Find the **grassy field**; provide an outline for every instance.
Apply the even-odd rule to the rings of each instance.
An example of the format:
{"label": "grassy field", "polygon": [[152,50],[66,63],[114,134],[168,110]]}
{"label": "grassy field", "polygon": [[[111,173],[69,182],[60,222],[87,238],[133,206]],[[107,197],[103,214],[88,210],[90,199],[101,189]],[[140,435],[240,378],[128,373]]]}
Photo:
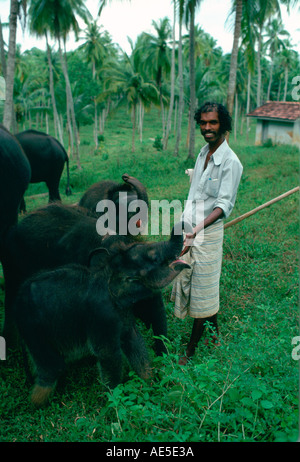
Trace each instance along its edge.
{"label": "grassy field", "polygon": [[[298,370],[299,362],[292,358],[292,339],[299,335],[298,320],[299,277],[298,272],[299,232],[299,193],[296,193],[234,226],[225,230],[223,263],[221,281],[221,305],[219,317],[221,346],[217,348],[207,347],[202,340],[193,362],[186,367],[178,366],[178,357],[183,351],[191,330],[191,318],[181,321],[175,318],[170,298],[171,286],[163,290],[168,319],[169,338],[166,342],[169,354],[161,359],[152,355],[153,379],[146,383],[125,367],[124,382],[113,390],[105,389],[99,382],[95,365],[85,361],[70,366],[63,384],[59,385],[49,407],[34,411],[29,400],[30,388],[26,385],[21,356],[17,351],[8,355],[7,360],[0,363],[0,441],[13,442],[211,442],[268,442],[297,440],[299,424]],[[96,154],[93,146],[91,126],[81,128],[81,159],[83,170],[77,170],[75,161],[71,159],[71,180],[73,195],[67,198],[63,193],[66,180],[64,175],[61,186],[63,201],[69,203],[76,202],[89,185],[102,179],[120,180],[122,174],[126,172],[140,179],[147,187],[150,199],[185,200],[189,189],[188,178],[183,171],[194,164],[186,161],[185,132],[183,137],[181,153],[178,158],[173,157],[174,135],[170,140],[167,152],[158,152],[153,147],[153,141],[160,132],[160,113],[155,110],[145,116],[145,125],[142,144],[136,139],[136,153],[131,153],[131,128],[130,117],[123,108],[108,120],[103,141]],[[246,135],[238,135],[236,142],[231,134],[230,144],[241,160],[244,170],[236,205],[230,220],[299,185],[299,150],[288,146],[254,147],[254,124],[247,142]],[[47,202],[45,197],[28,197],[46,192],[45,185],[30,185],[27,195],[27,207],[29,211]],[[152,336],[141,327],[151,354]],[[0,292],[0,321],[3,321],[3,283]],[[202,136],[197,132],[196,153],[203,144]]]}

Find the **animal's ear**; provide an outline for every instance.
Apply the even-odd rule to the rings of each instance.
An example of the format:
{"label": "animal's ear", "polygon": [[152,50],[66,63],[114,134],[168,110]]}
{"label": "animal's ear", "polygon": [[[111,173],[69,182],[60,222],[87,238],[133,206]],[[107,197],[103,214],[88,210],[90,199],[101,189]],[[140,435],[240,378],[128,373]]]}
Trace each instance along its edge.
{"label": "animal's ear", "polygon": [[109,250],[103,247],[99,248],[97,248],[92,251],[89,255],[88,264],[89,267],[101,266],[105,265],[110,257],[110,255]]}

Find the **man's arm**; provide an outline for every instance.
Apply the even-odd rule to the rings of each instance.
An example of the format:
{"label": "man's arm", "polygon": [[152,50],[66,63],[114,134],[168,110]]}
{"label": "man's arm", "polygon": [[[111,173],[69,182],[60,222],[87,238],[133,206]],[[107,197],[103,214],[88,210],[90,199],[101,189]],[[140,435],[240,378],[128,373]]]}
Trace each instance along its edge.
{"label": "man's arm", "polygon": [[181,253],[181,256],[185,254],[189,251],[194,239],[199,232],[203,229],[214,223],[216,221],[223,216],[223,211],[221,208],[217,207],[206,217],[206,219],[197,225],[193,228],[193,233],[187,233],[184,242],[184,247]]}

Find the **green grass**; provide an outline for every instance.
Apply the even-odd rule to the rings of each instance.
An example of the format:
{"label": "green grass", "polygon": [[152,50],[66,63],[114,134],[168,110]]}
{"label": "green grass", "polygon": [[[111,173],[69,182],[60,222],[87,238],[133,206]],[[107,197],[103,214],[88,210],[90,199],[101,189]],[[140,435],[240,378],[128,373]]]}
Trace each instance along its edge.
{"label": "green grass", "polygon": [[[125,366],[123,383],[113,390],[106,390],[98,379],[95,364],[85,361],[70,366],[63,384],[59,385],[50,404],[46,409],[34,410],[29,401],[30,388],[26,383],[20,354],[16,352],[9,354],[7,360],[0,363],[0,441],[103,442],[235,442],[250,441],[254,442],[293,441],[298,439],[299,417],[298,382],[298,361],[292,359],[292,339],[298,335],[298,312],[299,192],[225,230],[224,255],[221,282],[221,306],[219,316],[221,347],[206,347],[202,341],[192,363],[185,367],[178,366],[178,357],[183,351],[191,330],[192,319],[178,320],[173,316],[173,305],[170,301],[171,287],[167,287],[164,292],[169,328],[168,355],[157,359],[151,354],[152,335],[141,327],[152,357],[153,377],[148,383],[140,379]],[[179,158],[173,157],[174,135],[170,140],[167,152],[157,152],[153,147],[154,140],[160,133],[160,116],[155,110],[145,116],[145,126],[142,144],[136,139],[136,153],[131,153],[131,129],[130,118],[122,108],[107,123],[103,145],[95,156],[91,127],[83,127],[81,134],[81,153],[82,171],[77,171],[75,161],[71,159],[71,180],[73,195],[67,198],[63,193],[66,182],[65,173],[61,185],[63,201],[69,203],[76,202],[89,185],[104,178],[110,178],[119,181],[125,172],[137,177],[147,186],[150,199],[186,200],[190,182],[183,171],[194,163],[186,161],[185,131]],[[235,142],[231,136],[230,143],[243,164],[244,170],[236,204],[230,220],[299,185],[299,151],[294,147],[276,146],[271,148],[254,146],[254,124],[248,141],[240,134]],[[47,202],[45,197],[31,198],[30,196],[46,192],[45,185],[30,185],[27,195],[27,207],[29,211]],[[3,320],[3,291],[0,287],[0,321]],[[196,153],[204,142],[197,131]]]}

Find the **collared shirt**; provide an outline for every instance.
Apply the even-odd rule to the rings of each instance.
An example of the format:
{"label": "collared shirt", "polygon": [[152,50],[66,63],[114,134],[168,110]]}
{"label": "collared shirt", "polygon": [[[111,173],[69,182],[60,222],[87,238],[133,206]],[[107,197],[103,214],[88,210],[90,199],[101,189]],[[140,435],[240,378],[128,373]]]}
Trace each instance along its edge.
{"label": "collared shirt", "polygon": [[223,210],[223,216],[217,222],[225,218],[228,218],[233,209],[235,202],[238,188],[242,174],[243,166],[236,155],[229,146],[225,139],[217,150],[211,156],[206,169],[204,171],[204,166],[207,155],[209,151],[209,144],[205,145],[201,150],[196,161],[187,202],[184,211],[184,218],[188,220],[194,226],[199,224],[199,217],[205,219],[217,206]]}

